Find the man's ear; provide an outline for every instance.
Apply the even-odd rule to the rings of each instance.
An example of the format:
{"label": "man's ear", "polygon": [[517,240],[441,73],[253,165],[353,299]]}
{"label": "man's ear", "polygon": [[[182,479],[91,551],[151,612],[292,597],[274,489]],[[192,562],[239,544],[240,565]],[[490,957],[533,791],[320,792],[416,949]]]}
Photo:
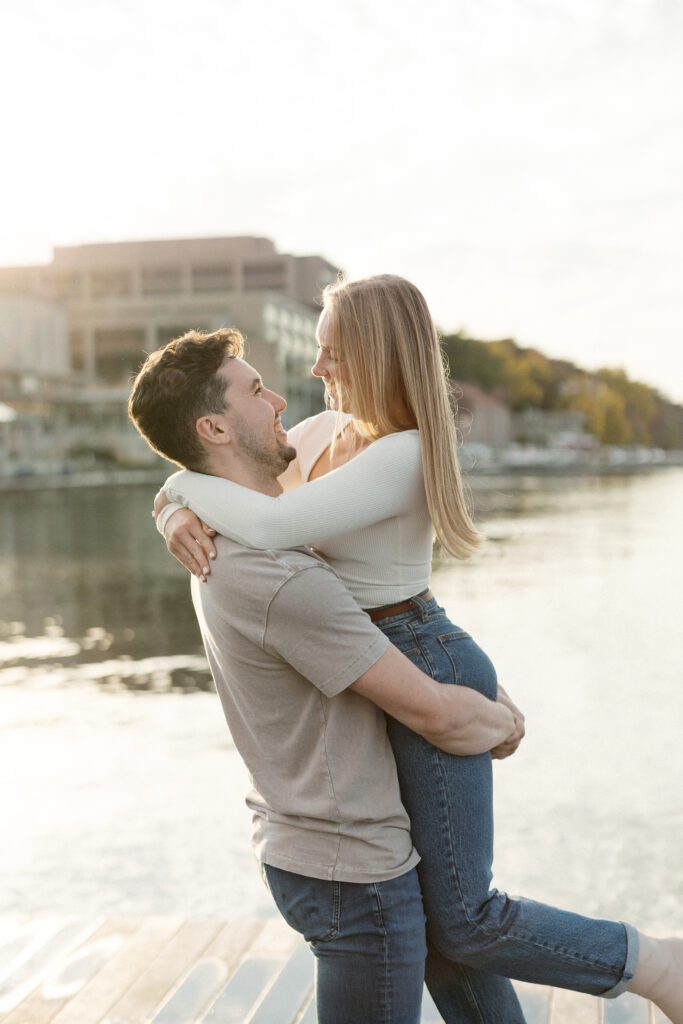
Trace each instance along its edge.
{"label": "man's ear", "polygon": [[232,437],[227,425],[225,418],[221,415],[206,415],[198,419],[195,424],[195,428],[200,438],[204,441],[210,444],[228,444],[232,443]]}

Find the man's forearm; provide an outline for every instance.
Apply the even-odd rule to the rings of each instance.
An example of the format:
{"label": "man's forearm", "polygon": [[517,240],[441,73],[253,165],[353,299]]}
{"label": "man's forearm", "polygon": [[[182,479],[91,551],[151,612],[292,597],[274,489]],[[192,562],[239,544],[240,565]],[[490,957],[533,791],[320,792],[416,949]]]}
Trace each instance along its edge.
{"label": "man's forearm", "polygon": [[479,754],[488,751],[502,743],[514,732],[515,724],[512,712],[501,703],[492,701],[466,686],[440,685],[439,692],[443,707],[435,726],[430,726],[422,733],[427,740],[444,751],[462,756]]}
{"label": "man's forearm", "polygon": [[351,686],[353,690],[376,704],[393,717],[446,752],[465,756],[491,751],[514,733],[515,725],[513,713],[501,703],[491,701],[466,686],[441,684],[423,673],[393,646],[390,645],[378,661]]}

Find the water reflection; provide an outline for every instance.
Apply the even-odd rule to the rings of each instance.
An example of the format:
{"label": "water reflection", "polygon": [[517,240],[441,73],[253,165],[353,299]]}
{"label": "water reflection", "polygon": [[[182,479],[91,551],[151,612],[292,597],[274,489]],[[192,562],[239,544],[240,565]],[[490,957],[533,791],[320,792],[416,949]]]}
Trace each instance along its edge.
{"label": "water reflection", "polygon": [[[118,914],[184,913],[188,916],[249,916],[273,911],[249,852],[245,775],[212,690],[184,570],[169,557],[149,518],[151,487],[0,495],[0,699],[2,703],[0,774],[14,782],[0,790],[0,819],[5,827],[0,860],[6,908],[19,912]],[[441,558],[435,565],[433,588],[455,621],[472,633],[492,656],[500,677],[527,714],[528,734],[520,754],[496,767],[497,885],[583,912],[629,919],[656,930],[674,927],[681,900],[680,848],[683,836],[678,779],[683,769],[680,739],[680,594],[683,584],[680,532],[683,470],[620,478],[477,478],[475,494],[490,542],[469,564]]]}
{"label": "water reflection", "polygon": [[130,487],[125,489],[72,491],[2,495],[2,531],[0,545],[0,619],[23,622],[27,636],[43,636],[46,620],[58,623],[68,638],[93,637],[89,630],[102,629],[111,637],[111,649],[118,656],[144,657],[200,651],[201,643],[191,604],[186,574],[167,554],[162,541],[154,529],[149,512],[153,495],[148,487]]}

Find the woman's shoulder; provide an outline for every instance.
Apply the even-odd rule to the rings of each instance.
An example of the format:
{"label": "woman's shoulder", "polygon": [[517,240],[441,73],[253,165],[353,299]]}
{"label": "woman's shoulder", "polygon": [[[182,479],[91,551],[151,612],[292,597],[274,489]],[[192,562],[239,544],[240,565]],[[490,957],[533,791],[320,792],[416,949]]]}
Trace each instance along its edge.
{"label": "woman's shoulder", "polygon": [[[288,430],[288,435],[292,443],[296,444],[296,441],[314,441],[318,439],[325,439],[329,444],[335,431],[337,422],[337,413],[332,410],[325,410],[301,421]],[[342,416],[342,426],[350,417]]]}
{"label": "woman's shoulder", "polygon": [[384,446],[391,446],[409,452],[420,452],[420,437],[418,429],[411,429],[397,431],[380,437],[374,444],[380,443]]}

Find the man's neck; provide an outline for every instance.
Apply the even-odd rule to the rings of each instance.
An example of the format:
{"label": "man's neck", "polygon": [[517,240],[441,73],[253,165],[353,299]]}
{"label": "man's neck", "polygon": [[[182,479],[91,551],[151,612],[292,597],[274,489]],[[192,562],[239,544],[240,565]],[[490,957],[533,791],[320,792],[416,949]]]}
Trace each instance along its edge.
{"label": "man's neck", "polygon": [[273,477],[262,467],[227,457],[223,458],[215,457],[208,464],[207,473],[224,478],[240,485],[267,495],[275,497],[282,493],[282,488],[277,477]]}

